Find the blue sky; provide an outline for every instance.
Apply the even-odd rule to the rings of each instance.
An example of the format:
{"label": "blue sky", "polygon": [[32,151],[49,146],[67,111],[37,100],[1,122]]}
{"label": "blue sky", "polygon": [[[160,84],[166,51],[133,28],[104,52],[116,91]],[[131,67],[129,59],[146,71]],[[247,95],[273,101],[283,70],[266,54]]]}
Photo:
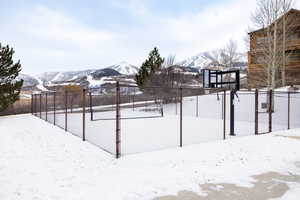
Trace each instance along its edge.
{"label": "blue sky", "polygon": [[140,65],[147,56],[148,52],[155,46],[159,48],[162,55],[176,54],[177,61],[193,56],[204,51],[213,50],[221,47],[231,38],[238,42],[240,50],[245,50],[243,40],[250,22],[249,18],[255,7],[255,0],[89,0],[85,1],[75,0],[1,0],[1,4],[0,21],[0,27],[4,28],[0,32],[0,43],[12,45],[16,52],[15,58],[21,60],[24,73],[35,74],[48,71],[57,71],[78,70],[92,68],[99,68],[114,64],[122,61],[126,61],[135,65]]}

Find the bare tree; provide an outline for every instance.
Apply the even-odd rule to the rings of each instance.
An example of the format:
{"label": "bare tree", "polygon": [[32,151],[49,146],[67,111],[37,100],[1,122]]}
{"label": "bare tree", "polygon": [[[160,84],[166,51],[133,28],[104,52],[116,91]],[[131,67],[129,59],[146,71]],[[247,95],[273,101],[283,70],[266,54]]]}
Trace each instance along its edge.
{"label": "bare tree", "polygon": [[176,57],[177,56],[172,54],[168,56],[165,60],[163,64],[163,67],[166,68],[167,68],[174,65],[175,63]]}
{"label": "bare tree", "polygon": [[[266,77],[266,81],[262,80],[267,83],[266,84],[269,89],[274,89],[276,85],[283,84],[285,85],[285,67],[287,60],[288,55],[286,53],[286,43],[287,33],[290,33],[289,29],[290,23],[288,23],[284,15],[289,11],[292,5],[293,0],[257,0],[257,9],[252,15],[251,19],[254,26],[261,29],[263,35],[258,42],[261,52],[263,58],[259,60],[264,67]],[[278,73],[281,71],[281,77]],[[281,21],[281,16],[283,18]]]}
{"label": "bare tree", "polygon": [[[284,15],[283,14],[282,25],[282,32],[283,36],[282,47],[282,66],[281,73],[282,85],[285,86],[286,84],[286,68],[287,60],[289,56],[290,55],[286,54],[286,48],[287,34],[287,30],[289,34],[292,30],[290,30],[291,24],[291,20]],[[282,9],[284,14],[287,13],[292,6],[293,2],[293,0],[283,0],[282,5]]]}
{"label": "bare tree", "polygon": [[240,58],[240,54],[238,52],[238,47],[237,42],[231,39],[230,39],[226,45],[225,46],[225,47],[220,50],[221,63],[227,68],[232,68],[234,67],[234,63],[238,62]]}

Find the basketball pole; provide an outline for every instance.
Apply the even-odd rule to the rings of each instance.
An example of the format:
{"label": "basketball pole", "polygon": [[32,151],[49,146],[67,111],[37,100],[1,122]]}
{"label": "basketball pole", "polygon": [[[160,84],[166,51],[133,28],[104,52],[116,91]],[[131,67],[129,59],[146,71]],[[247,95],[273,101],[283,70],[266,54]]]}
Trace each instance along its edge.
{"label": "basketball pole", "polygon": [[[223,86],[229,86],[233,84],[235,85],[234,89],[232,88],[231,87],[230,94],[230,136],[235,136],[235,112],[234,101],[236,93],[240,88],[240,71],[238,70],[223,71],[217,70],[204,69],[202,70],[203,76],[203,84],[204,88],[223,88]],[[226,81],[223,80],[223,75],[227,75],[226,74],[232,75],[233,74],[235,75],[235,79],[233,82],[232,80]],[[221,81],[219,81],[219,78],[221,78]]]}
{"label": "basketball pole", "polygon": [[230,93],[230,136],[235,136],[235,114],[234,116],[235,112],[234,99],[235,99],[234,94],[235,96],[234,91],[235,90],[231,90]]}

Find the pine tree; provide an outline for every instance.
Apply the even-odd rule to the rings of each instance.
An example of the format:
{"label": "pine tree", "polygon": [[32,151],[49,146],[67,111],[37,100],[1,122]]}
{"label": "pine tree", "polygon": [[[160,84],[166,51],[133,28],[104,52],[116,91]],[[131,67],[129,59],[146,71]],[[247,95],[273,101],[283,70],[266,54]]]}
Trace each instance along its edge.
{"label": "pine tree", "polygon": [[148,58],[145,60],[138,72],[138,73],[135,78],[137,83],[140,88],[144,87],[147,81],[149,81],[154,74],[160,70],[164,61],[164,60],[160,55],[158,50],[159,49],[155,47],[149,54]]}
{"label": "pine tree", "polygon": [[8,46],[2,46],[0,42],[0,112],[5,110],[8,106],[12,104],[17,100],[18,100],[21,88],[23,84],[23,80],[18,80],[16,79],[19,74],[21,70],[21,66],[20,61],[14,63],[12,58],[14,53],[14,50],[7,45]]}

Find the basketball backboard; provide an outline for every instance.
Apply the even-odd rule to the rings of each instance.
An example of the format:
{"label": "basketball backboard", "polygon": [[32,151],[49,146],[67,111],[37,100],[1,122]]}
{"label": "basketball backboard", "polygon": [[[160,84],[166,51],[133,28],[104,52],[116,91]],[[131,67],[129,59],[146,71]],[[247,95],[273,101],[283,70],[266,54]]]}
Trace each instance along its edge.
{"label": "basketball backboard", "polygon": [[240,89],[240,71],[238,70],[224,71],[216,70],[204,69],[202,70],[203,76],[203,87],[206,88],[220,88],[231,89],[236,91]]}

